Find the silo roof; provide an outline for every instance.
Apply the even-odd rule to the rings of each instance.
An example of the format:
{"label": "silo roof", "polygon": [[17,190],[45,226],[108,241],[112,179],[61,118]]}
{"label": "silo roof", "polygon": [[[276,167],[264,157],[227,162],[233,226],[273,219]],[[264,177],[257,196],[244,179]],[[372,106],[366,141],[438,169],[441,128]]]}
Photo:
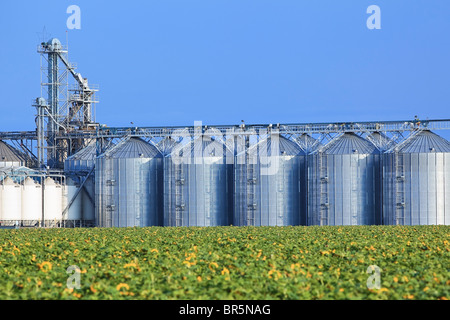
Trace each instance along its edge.
{"label": "silo roof", "polygon": [[302,133],[296,140],[300,143],[299,144],[305,148],[305,149],[310,151],[311,147],[313,147],[313,149],[316,149],[323,145],[318,141],[318,140],[306,133]]}
{"label": "silo roof", "polygon": [[368,137],[368,139],[372,139],[370,141],[380,148],[385,150],[394,144],[395,144],[395,141],[390,139],[386,135],[381,132],[372,132]]}
{"label": "silo roof", "polygon": [[308,145],[313,144],[317,142],[317,139],[314,138],[308,134],[306,133],[302,133],[297,139],[297,141],[300,141]]}
{"label": "silo roof", "polygon": [[140,138],[135,137],[131,137],[126,140],[116,145],[104,153],[100,157],[125,158],[151,158],[162,157],[160,151],[153,145],[145,141]]}
{"label": "silo roof", "polygon": [[24,162],[25,160],[21,154],[16,150],[2,141],[0,141],[0,161],[3,162]]}
{"label": "silo roof", "polygon": [[[215,156],[225,156],[227,147],[226,145],[219,141],[207,136],[201,136],[193,139],[183,146],[182,145],[181,149],[177,148],[172,151],[177,152],[184,151],[182,152],[190,151],[190,157]],[[218,150],[222,150],[222,153],[217,153]]]}
{"label": "silo roof", "polygon": [[[299,145],[293,141],[288,139],[281,135],[277,135],[278,141],[278,146],[276,146],[276,141],[274,146],[272,146],[273,142],[272,137],[268,137],[264,139],[249,149],[249,155],[254,155],[258,153],[265,152],[267,156],[272,156],[272,151],[275,151],[276,151],[277,155],[304,155],[305,153]],[[272,150],[272,148],[276,149],[277,150]]]}
{"label": "silo roof", "polygon": [[375,145],[367,140],[353,133],[345,133],[340,136],[323,147],[321,151],[330,154],[351,154],[355,153],[364,154],[371,154],[379,152]]}
{"label": "silo roof", "polygon": [[375,140],[380,141],[382,143],[386,144],[391,142],[391,140],[384,134],[380,132],[373,132],[368,136]]}
{"label": "silo roof", "polygon": [[404,144],[399,147],[398,151],[404,153],[418,153],[441,152],[450,152],[450,144],[447,140],[432,132],[428,130],[424,130],[407,140]]}
{"label": "silo roof", "polygon": [[97,154],[96,149],[96,142],[97,141],[93,140],[88,145],[66,159],[69,160],[93,160],[95,159]]}
{"label": "silo roof", "polygon": [[163,155],[166,155],[170,153],[173,148],[177,143],[176,140],[170,137],[166,137],[157,143],[157,146],[160,151]]}

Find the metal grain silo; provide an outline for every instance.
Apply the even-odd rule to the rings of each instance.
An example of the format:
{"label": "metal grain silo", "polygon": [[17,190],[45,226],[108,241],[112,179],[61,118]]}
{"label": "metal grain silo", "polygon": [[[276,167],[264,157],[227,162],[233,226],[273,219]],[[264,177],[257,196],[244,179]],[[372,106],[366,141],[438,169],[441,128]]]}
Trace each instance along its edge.
{"label": "metal grain silo", "polygon": [[94,167],[95,163],[95,159],[97,155],[97,148],[96,141],[92,140],[89,144],[74,154],[70,156],[65,160],[64,165],[64,172],[81,172],[83,171],[87,173]]}
{"label": "metal grain silo", "polygon": [[300,174],[301,166],[304,162],[305,152],[294,142],[277,134],[273,134],[247,150],[240,153],[236,156],[235,166],[234,215],[234,224],[241,226],[281,226],[305,224],[305,212],[301,213],[302,202],[305,198],[300,195],[306,191],[300,180]]}
{"label": "metal grain silo", "polygon": [[380,169],[380,152],[373,144],[353,133],[345,133],[332,140],[326,145],[309,155],[308,162],[308,225],[365,225],[380,224],[381,218],[381,192]]}
{"label": "metal grain silo", "polygon": [[199,136],[185,144],[178,144],[174,146],[171,153],[164,158],[164,226],[215,226],[231,224],[232,196],[232,164],[226,164],[227,147],[223,144],[206,136]]}
{"label": "metal grain silo", "polygon": [[9,167],[17,167],[24,166],[28,163],[26,163],[26,158],[18,151],[12,147],[0,140],[0,168]]}
{"label": "metal grain silo", "polygon": [[23,181],[22,198],[22,203],[21,207],[22,211],[22,221],[36,222],[42,220],[42,189],[41,185],[32,178],[28,177]]}
{"label": "metal grain silo", "polygon": [[[299,174],[300,186],[299,184],[300,192],[300,225],[307,225],[307,218],[306,220],[308,210],[307,206],[308,198],[308,157],[304,156],[299,159],[300,170]],[[296,138],[296,141],[303,150],[307,156],[309,154],[322,147],[322,143],[318,140],[306,133],[304,133]]]}
{"label": "metal grain silo", "polygon": [[383,223],[389,225],[434,225],[438,224],[449,225],[450,221],[450,143],[443,138],[427,130],[413,134],[394,148],[386,152],[383,156],[384,163],[383,168]]}
{"label": "metal grain silo", "polygon": [[131,137],[125,139],[104,153],[96,159],[95,172],[96,224],[101,227],[108,227],[157,226],[162,224],[162,155],[156,147],[139,138]]}
{"label": "metal grain silo", "polygon": [[[81,216],[84,221],[94,221],[95,217],[95,181],[93,169],[95,165],[95,160],[97,156],[97,145],[95,140],[92,140],[89,144],[65,160],[64,167],[65,172],[80,184],[85,180],[82,191],[78,195],[75,201],[80,202]],[[67,198],[70,202],[71,197]]]}
{"label": "metal grain silo", "polygon": [[20,221],[22,214],[21,203],[21,199],[22,193],[21,186],[13,181],[10,177],[6,177],[2,182],[0,188],[0,195],[1,199],[0,203],[1,207],[1,220],[14,221]]}
{"label": "metal grain silo", "polygon": [[92,175],[87,178],[87,179],[84,184],[83,191],[81,192],[82,194],[82,219],[85,221],[89,221],[94,222],[95,220],[95,177]]}

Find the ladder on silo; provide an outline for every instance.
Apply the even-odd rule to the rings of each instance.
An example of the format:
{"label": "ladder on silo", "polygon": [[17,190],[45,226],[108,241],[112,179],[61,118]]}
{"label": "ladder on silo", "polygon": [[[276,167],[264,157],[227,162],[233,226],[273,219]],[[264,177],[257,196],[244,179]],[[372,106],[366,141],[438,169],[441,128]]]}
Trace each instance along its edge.
{"label": "ladder on silo", "polygon": [[106,171],[106,175],[109,179],[105,181],[106,192],[102,193],[105,197],[104,202],[106,205],[106,226],[110,227],[114,227],[113,221],[113,217],[117,217],[117,215],[113,213],[116,209],[116,204],[114,200],[115,192],[114,188],[116,184],[113,173],[113,170],[109,165]]}
{"label": "ladder on silo", "polygon": [[174,165],[175,169],[174,175],[175,181],[175,187],[174,185],[175,191],[175,226],[182,226],[182,221],[183,211],[185,208],[184,200],[183,195],[183,186],[185,182],[184,179],[184,175],[183,166],[182,164]]}
{"label": "ladder on silo", "polygon": [[328,189],[328,156],[322,153],[318,153],[318,157],[319,175],[320,179],[319,186],[320,208],[319,219],[319,225],[328,225],[328,212],[329,208]]}
{"label": "ladder on silo", "polygon": [[[358,184],[361,180],[360,174],[360,170],[358,168],[358,160],[357,154],[353,154],[350,161],[351,166],[350,170],[351,174],[351,183],[350,204],[351,208],[350,217],[350,224],[353,225],[365,224],[367,221],[358,221],[358,215],[363,217],[364,216],[368,216],[368,212],[360,212],[363,214],[359,215],[360,210],[364,210],[364,205],[361,198],[358,194],[360,191]],[[342,212],[342,216],[344,216],[346,212]]]}
{"label": "ladder on silo", "polygon": [[405,202],[404,195],[405,181],[403,161],[403,154],[395,152],[394,156],[395,166],[395,199],[396,203],[395,210],[395,223],[398,225],[404,225]]}
{"label": "ladder on silo", "polygon": [[247,192],[246,196],[247,200],[246,205],[247,203],[247,212],[246,221],[247,225],[253,226],[255,221],[255,212],[257,204],[256,203],[255,191],[256,183],[256,179],[254,169],[254,165],[247,162],[247,169],[246,173],[247,177]]}

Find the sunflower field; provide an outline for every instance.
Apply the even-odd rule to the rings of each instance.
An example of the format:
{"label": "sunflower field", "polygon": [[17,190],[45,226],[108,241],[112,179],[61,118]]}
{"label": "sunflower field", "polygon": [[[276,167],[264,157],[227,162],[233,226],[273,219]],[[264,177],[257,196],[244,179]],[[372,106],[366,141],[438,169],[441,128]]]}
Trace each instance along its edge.
{"label": "sunflower field", "polygon": [[272,300],[335,299],[421,299],[450,299],[450,226],[374,226],[310,227],[294,226],[289,227],[162,227],[134,228],[26,229],[0,230],[0,299],[47,299],[51,300],[72,299],[157,299]]}

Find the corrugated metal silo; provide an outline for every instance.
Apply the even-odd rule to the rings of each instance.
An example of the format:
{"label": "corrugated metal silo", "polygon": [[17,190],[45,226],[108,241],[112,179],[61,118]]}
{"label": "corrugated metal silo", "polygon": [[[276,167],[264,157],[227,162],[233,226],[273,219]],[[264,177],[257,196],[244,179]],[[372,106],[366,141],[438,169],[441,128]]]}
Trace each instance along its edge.
{"label": "corrugated metal silo", "polygon": [[172,148],[172,152],[164,158],[164,226],[215,226],[231,224],[232,196],[232,164],[226,164],[226,156],[228,151],[225,144],[206,136],[199,136],[185,144],[178,144]]}
{"label": "corrugated metal silo", "polygon": [[101,227],[108,227],[157,226],[162,224],[162,155],[156,147],[139,138],[129,137],[108,150],[96,159],[95,172],[96,224]]}
{"label": "corrugated metal silo", "polygon": [[96,145],[96,141],[93,140],[85,147],[66,159],[64,165],[64,172],[78,172],[83,171],[88,172],[94,167],[95,163],[95,159],[97,155]]}
{"label": "corrugated metal silo", "polygon": [[[308,200],[308,157],[307,156],[303,157],[300,157],[300,170],[299,174],[300,184],[299,189],[300,187],[300,218],[301,216],[300,225],[307,225],[307,218],[306,220],[308,210],[307,206]],[[318,149],[322,146],[322,143],[318,140],[306,133],[304,133],[295,139],[297,142],[301,148],[302,148],[306,155],[311,153]]]}
{"label": "corrugated metal silo", "polygon": [[[95,160],[97,156],[97,145],[95,139],[88,144],[88,145],[77,152],[73,155],[67,158],[64,164],[65,172],[76,175],[76,179],[81,183],[95,166]],[[95,181],[94,174],[90,174],[84,184],[83,189],[77,196],[76,202],[80,202],[81,214],[82,219],[86,221],[94,221],[95,217]],[[69,210],[69,214],[72,209],[71,207]],[[70,201],[70,197],[67,199]]]}
{"label": "corrugated metal silo", "polygon": [[95,219],[95,177],[92,175],[87,178],[87,179],[84,184],[83,191],[81,192],[82,200],[82,216],[83,220],[88,221],[94,221]]}
{"label": "corrugated metal silo", "polygon": [[369,225],[381,223],[381,192],[380,169],[380,152],[372,143],[353,133],[344,133],[331,141],[323,147],[309,155],[308,164],[308,225]]}
{"label": "corrugated metal silo", "polygon": [[12,147],[0,140],[0,168],[7,167],[16,167],[25,166],[26,164],[26,160],[24,156],[18,151]]}
{"label": "corrugated metal silo", "polygon": [[424,130],[415,134],[384,154],[383,179],[383,223],[389,225],[434,225],[439,224],[450,225],[450,144],[447,140],[428,130]]}
{"label": "corrugated metal silo", "polygon": [[241,226],[281,226],[305,224],[305,212],[301,213],[302,202],[305,198],[300,195],[307,191],[301,183],[300,176],[301,166],[304,162],[305,152],[294,142],[277,134],[272,135],[237,155],[235,163],[234,218],[234,224]]}

